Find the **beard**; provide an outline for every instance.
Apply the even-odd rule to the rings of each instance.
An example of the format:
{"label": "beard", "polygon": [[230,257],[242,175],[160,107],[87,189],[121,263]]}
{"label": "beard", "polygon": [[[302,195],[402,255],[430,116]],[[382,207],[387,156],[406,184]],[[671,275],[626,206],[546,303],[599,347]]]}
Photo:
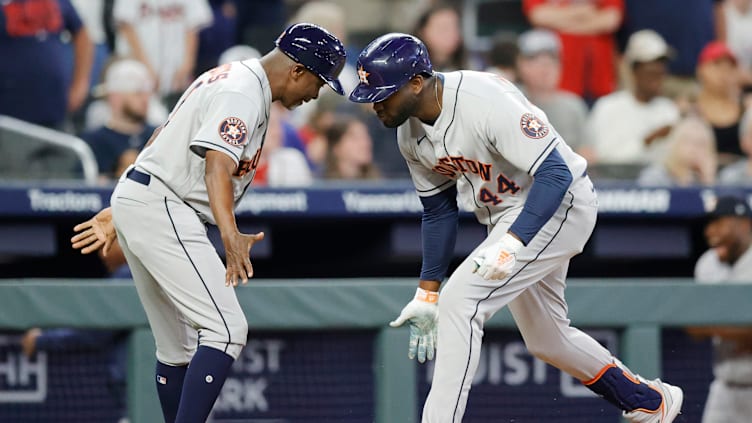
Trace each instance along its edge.
{"label": "beard", "polygon": [[386,116],[382,121],[385,127],[390,128],[396,128],[403,124],[407,119],[411,117],[416,109],[418,102],[418,98],[411,98],[401,103],[390,116]]}

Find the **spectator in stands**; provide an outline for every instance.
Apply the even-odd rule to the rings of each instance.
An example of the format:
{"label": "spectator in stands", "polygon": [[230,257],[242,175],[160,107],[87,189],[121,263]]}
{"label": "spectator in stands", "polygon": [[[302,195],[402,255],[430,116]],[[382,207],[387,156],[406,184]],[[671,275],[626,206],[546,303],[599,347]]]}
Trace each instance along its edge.
{"label": "spectator in stands", "polygon": [[[752,328],[740,326],[732,327],[702,327],[690,328],[689,332],[698,337],[712,336],[714,349],[713,380],[710,387],[702,419],[702,423],[717,423],[748,422],[752,421]],[[747,202],[741,198],[728,196],[719,198],[714,208],[709,214],[704,234],[710,249],[699,258],[695,267],[695,278],[698,283],[709,284],[748,284],[752,281],[752,213]]]}
{"label": "spectator in stands", "polygon": [[523,10],[533,26],[553,30],[559,34],[562,44],[561,62],[562,66],[561,88],[574,93],[587,100],[592,101],[616,90],[616,79],[615,58],[616,44],[614,34],[621,23],[624,9],[623,0],[522,0]]}
{"label": "spectator in stands", "polygon": [[696,185],[702,185],[709,186],[715,184],[717,171],[717,154],[715,146],[714,134],[708,124],[696,117],[689,117],[681,121],[674,126],[669,136],[666,155],[662,161],[650,165],[641,172],[638,178],[638,184],[646,186],[677,186],[684,187]]}
{"label": "spectator in stands", "polygon": [[495,73],[512,82],[519,83],[517,64],[517,60],[519,52],[517,36],[516,33],[503,31],[494,35],[490,49],[486,56],[486,72]]}
{"label": "spectator in stands", "polygon": [[167,103],[172,104],[192,80],[198,47],[198,31],[212,22],[212,12],[206,0],[116,0],[113,13],[118,29],[116,52],[120,56],[130,56],[144,63],[157,84],[157,92],[164,98],[168,97]]}
{"label": "spectator in stands", "polygon": [[739,129],[740,146],[746,157],[731,164],[722,169],[719,175],[719,183],[725,185],[752,185],[752,108],[750,108],[744,114],[740,122]]}
{"label": "spectator in stands", "polygon": [[289,2],[282,0],[249,1],[245,0],[235,0],[235,4],[237,12],[237,38],[234,44],[249,45],[254,46],[262,52],[266,52],[274,48],[274,42],[284,27],[287,16],[286,11]]}
{"label": "spectator in stands", "polygon": [[727,45],[737,58],[739,67],[741,82],[745,92],[752,93],[752,0],[725,0],[723,5],[724,27],[724,39]]}
{"label": "spectator in stands", "polygon": [[[295,14],[291,19],[289,23],[300,22],[306,22],[318,25],[328,30],[343,42],[348,49],[347,28],[345,12],[342,6],[330,1],[315,0],[306,2]],[[298,129],[304,126],[310,119],[317,106],[314,101],[300,105],[288,115],[288,122]],[[351,92],[359,82],[352,55],[348,54],[348,59],[340,75],[340,80],[346,93]],[[321,97],[330,97],[331,101],[335,101],[339,107],[352,111],[357,106],[348,102],[342,97],[330,92],[322,92]]]}
{"label": "spectator in stands", "polygon": [[216,66],[222,53],[235,45],[235,41],[237,37],[237,13],[236,0],[208,0],[213,16],[211,24],[201,29],[198,35],[198,48],[197,52],[196,65],[193,73],[195,77],[208,70]]}
{"label": "spectator in stands", "polygon": [[697,88],[695,73],[698,55],[705,45],[718,37],[717,24],[722,21],[721,6],[722,0],[625,0],[625,18],[620,32],[621,44],[624,45],[632,34],[640,30],[651,29],[659,33],[675,50],[675,56],[669,64],[669,74],[666,79],[662,94],[683,103],[694,96]]}
{"label": "spectator in stands", "polygon": [[[93,53],[93,48],[85,27],[70,0],[5,0],[0,8],[0,85],[0,115],[6,115],[56,129],[65,129],[67,113],[77,111],[88,97],[89,82]],[[71,34],[74,56],[73,70],[67,68],[66,51],[62,35],[66,31]]]}
{"label": "spectator in stands", "polygon": [[254,184],[276,187],[285,186],[306,186],[311,184],[313,180],[312,173],[304,155],[299,149],[287,146],[290,142],[284,141],[287,136],[297,136],[294,130],[286,132],[284,123],[286,109],[278,103],[272,103],[264,146],[254,179]]}
{"label": "spectator in stands", "polygon": [[307,123],[298,129],[298,133],[304,144],[306,157],[310,164],[314,174],[321,174],[326,160],[327,149],[326,132],[329,127],[340,117],[336,108],[340,102],[336,99],[330,96],[322,96],[315,102],[316,106]]}
{"label": "spectator in stands", "polygon": [[715,135],[719,154],[720,164],[724,166],[740,159],[743,155],[739,140],[739,122],[744,111],[740,89],[736,57],[724,43],[715,41],[708,44],[701,52],[698,61],[697,75],[701,87],[697,97],[696,112],[712,125]]}
{"label": "spectator in stands", "polygon": [[[303,139],[306,156],[315,174],[321,174],[324,170],[327,153],[327,146],[325,134],[326,126],[339,119],[342,114],[348,116],[355,115],[366,123],[371,139],[382,139],[385,135],[396,139],[395,131],[384,128],[368,107],[350,102],[343,97],[324,90],[317,101],[303,104],[287,114],[285,122],[297,128]],[[319,25],[329,30],[343,42],[348,50],[347,25],[344,8],[335,2],[316,0],[304,3],[290,20],[294,22],[308,22]],[[373,149],[372,153],[374,162],[379,164],[380,171],[388,171],[389,175],[395,177],[407,176],[407,170],[399,152],[396,142],[379,142]],[[355,67],[359,50],[353,54],[348,54],[348,60],[339,77],[344,89],[348,94],[360,82]]]}
{"label": "spectator in stands", "polygon": [[124,59],[113,62],[107,69],[105,80],[101,87],[110,111],[110,118],[104,126],[84,133],[80,136],[91,146],[97,161],[101,178],[106,181],[116,178],[134,161],[138,153],[151,136],[156,127],[146,124],[149,101],[154,89],[154,82],[146,66],[141,62],[131,59]]}
{"label": "spectator in stands", "polygon": [[420,38],[425,44],[428,50],[435,71],[453,71],[467,68],[467,61],[460,23],[461,17],[459,10],[448,3],[439,2],[426,10],[418,19],[413,34]]}
{"label": "spectator in stands", "polygon": [[326,130],[327,149],[326,163],[323,178],[331,180],[353,180],[376,179],[380,177],[379,171],[373,162],[373,143],[365,124],[356,118],[346,118],[337,121]]}
{"label": "spectator in stands", "polygon": [[656,144],[670,132],[671,126],[679,120],[679,110],[671,100],[660,95],[671,51],[661,36],[652,30],[643,30],[633,34],[629,41],[624,57],[634,80],[632,88],[622,90],[601,98],[595,104],[589,117],[587,132],[590,138],[587,145],[581,151],[591,163],[631,165],[647,164],[650,160],[650,150],[657,148]]}
{"label": "spectator in stands", "polygon": [[235,61],[240,61],[255,58],[260,58],[261,56],[260,52],[253,47],[245,45],[234,45],[221,53],[218,59],[218,65],[229,63]]}
{"label": "spectator in stands", "polygon": [[105,19],[107,19],[105,8],[105,0],[71,0],[85,27],[88,35],[93,45],[93,59],[90,74],[89,92],[101,81],[103,74],[103,70],[107,62],[111,52],[107,44],[107,40],[105,30]]}
{"label": "spectator in stands", "polygon": [[523,91],[529,100],[545,112],[549,120],[566,142],[575,150],[579,150],[584,142],[586,121],[588,112],[586,103],[573,93],[558,89],[561,72],[561,64],[559,59],[560,45],[558,36],[552,31],[541,29],[533,29],[521,34],[518,40],[519,48],[518,69]]}

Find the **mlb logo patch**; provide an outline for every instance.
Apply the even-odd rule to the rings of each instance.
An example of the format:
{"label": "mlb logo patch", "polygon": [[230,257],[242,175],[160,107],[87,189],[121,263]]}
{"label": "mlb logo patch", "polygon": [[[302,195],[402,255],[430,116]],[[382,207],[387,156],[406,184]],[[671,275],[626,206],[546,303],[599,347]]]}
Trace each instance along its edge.
{"label": "mlb logo patch", "polygon": [[156,378],[158,383],[162,385],[166,385],[167,383],[167,378],[163,376],[159,375],[158,374]]}
{"label": "mlb logo patch", "polygon": [[521,118],[520,123],[520,127],[523,132],[527,137],[535,139],[539,139],[545,137],[549,132],[549,127],[540,119],[531,113],[525,113]]}
{"label": "mlb logo patch", "polygon": [[240,119],[236,117],[228,117],[222,121],[218,129],[220,138],[227,143],[234,146],[240,146],[246,141],[248,129],[245,123]]}

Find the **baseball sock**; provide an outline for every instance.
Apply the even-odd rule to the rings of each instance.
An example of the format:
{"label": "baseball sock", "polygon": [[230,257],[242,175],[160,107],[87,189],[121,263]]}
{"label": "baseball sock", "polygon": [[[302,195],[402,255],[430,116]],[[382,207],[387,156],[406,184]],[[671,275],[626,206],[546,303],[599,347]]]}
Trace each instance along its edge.
{"label": "baseball sock", "polygon": [[234,361],[233,357],[217,349],[205,346],[199,346],[188,367],[175,423],[204,423],[208,417]]}
{"label": "baseball sock", "polygon": [[157,361],[156,368],[156,386],[164,418],[166,423],[174,423],[176,418],[185,376],[188,365],[176,366],[171,366]]}
{"label": "baseball sock", "polygon": [[649,412],[653,412],[659,409],[662,402],[662,398],[661,394],[647,384],[639,381],[626,370],[621,368],[615,364],[609,364],[602,369],[594,379],[583,382],[589,389],[626,412],[630,412],[636,410],[643,410]]}

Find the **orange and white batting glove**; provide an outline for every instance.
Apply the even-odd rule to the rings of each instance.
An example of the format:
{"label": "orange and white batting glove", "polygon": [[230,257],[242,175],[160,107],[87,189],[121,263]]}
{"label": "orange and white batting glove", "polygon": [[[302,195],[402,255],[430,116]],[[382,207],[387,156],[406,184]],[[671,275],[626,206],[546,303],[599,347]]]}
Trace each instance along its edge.
{"label": "orange and white batting glove", "polygon": [[419,362],[423,363],[427,360],[433,360],[436,346],[437,334],[438,312],[438,292],[428,291],[418,287],[414,299],[405,306],[398,317],[398,318],[389,323],[391,327],[400,327],[407,321],[410,326],[410,336],[408,354],[409,359],[413,359],[417,356]]}
{"label": "orange and white batting glove", "polygon": [[490,245],[479,250],[473,258],[475,265],[474,273],[476,273],[487,280],[500,280],[506,278],[510,274],[516,263],[516,255],[523,246],[522,242],[507,232],[503,237],[500,242]]}

